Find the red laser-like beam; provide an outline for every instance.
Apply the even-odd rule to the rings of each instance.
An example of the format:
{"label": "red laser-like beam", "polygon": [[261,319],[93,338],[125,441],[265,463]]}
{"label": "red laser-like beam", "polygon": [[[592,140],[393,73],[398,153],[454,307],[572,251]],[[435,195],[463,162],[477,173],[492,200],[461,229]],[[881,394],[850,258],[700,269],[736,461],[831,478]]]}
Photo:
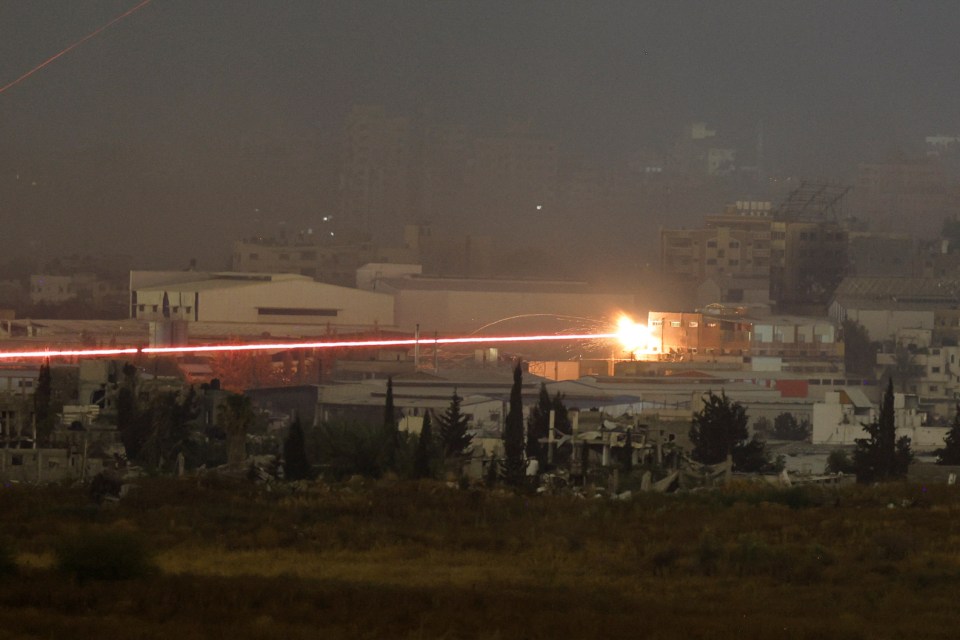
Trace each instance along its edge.
{"label": "red laser-like beam", "polygon": [[589,334],[564,334],[467,337],[453,337],[430,339],[401,339],[303,342],[230,344],[163,347],[135,347],[104,349],[93,349],[14,351],[0,351],[0,360],[66,357],[98,357],[120,355],[135,355],[139,353],[151,355],[162,354],[195,354],[224,352],[286,350],[293,349],[328,349],[400,346],[478,344],[532,342],[549,341],[579,341],[617,338],[617,333],[593,333]]}
{"label": "red laser-like beam", "polygon": [[77,41],[47,59],[31,69],[19,77],[0,88],[0,94],[15,86],[41,70],[69,52],[95,37],[108,28],[139,10],[151,2],[153,0],[145,0],[126,11]]}

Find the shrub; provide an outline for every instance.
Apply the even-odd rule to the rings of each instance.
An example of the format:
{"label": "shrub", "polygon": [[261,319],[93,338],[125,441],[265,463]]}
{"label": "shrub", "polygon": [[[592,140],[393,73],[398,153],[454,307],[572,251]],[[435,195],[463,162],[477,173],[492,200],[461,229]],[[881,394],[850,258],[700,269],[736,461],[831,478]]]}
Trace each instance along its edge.
{"label": "shrub", "polygon": [[914,540],[907,532],[891,529],[884,529],[876,533],[873,537],[873,541],[877,551],[881,559],[891,561],[897,561],[904,560],[914,549]]}
{"label": "shrub", "polygon": [[721,543],[713,533],[706,530],[700,538],[697,553],[697,561],[700,568],[704,575],[714,575],[717,571],[723,555],[723,548]]}
{"label": "shrub", "polygon": [[89,580],[120,580],[144,577],[154,572],[154,566],[150,556],[139,539],[131,534],[115,532],[82,533],[63,541],[56,551],[56,566],[61,571],[72,575],[81,582]]}
{"label": "shrub", "polygon": [[774,555],[765,541],[754,534],[750,533],[741,536],[736,546],[730,554],[730,561],[736,568],[740,576],[766,573],[770,570]]}
{"label": "shrub", "polygon": [[0,543],[0,578],[16,574],[17,570],[17,566],[13,549],[4,543]]}

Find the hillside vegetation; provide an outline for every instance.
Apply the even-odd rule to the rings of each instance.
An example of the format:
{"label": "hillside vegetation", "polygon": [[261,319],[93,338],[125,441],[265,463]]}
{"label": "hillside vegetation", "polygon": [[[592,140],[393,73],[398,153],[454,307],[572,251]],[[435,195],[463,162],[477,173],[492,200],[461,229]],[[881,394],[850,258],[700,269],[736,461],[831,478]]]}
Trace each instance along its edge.
{"label": "hillside vegetation", "polygon": [[205,478],[144,480],[114,508],[93,507],[82,488],[8,486],[0,490],[0,637],[241,638],[611,638],[801,638],[956,637],[955,594],[960,586],[960,489],[901,484],[867,487],[775,489],[743,486],[683,495],[643,495],[628,501],[521,495],[479,490],[457,490],[438,483],[394,482],[257,486],[246,482]]}

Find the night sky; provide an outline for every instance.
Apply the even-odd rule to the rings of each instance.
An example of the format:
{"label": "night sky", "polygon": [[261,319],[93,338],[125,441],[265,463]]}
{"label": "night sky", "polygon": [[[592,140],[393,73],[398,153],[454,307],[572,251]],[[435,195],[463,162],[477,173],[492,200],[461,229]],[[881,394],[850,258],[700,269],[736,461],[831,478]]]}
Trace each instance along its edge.
{"label": "night sky", "polygon": [[[298,226],[335,207],[337,139],[351,104],[381,104],[401,116],[427,109],[438,122],[464,124],[478,134],[500,132],[509,119],[529,120],[538,132],[557,138],[564,153],[614,166],[635,150],[668,146],[686,121],[705,120],[740,145],[747,147],[762,121],[769,170],[792,175],[849,178],[858,163],[916,147],[926,134],[960,132],[959,38],[960,2],[839,2],[373,2],[156,0],[0,96],[0,251],[13,255],[114,251],[176,266],[193,257],[219,267],[233,239],[251,231],[260,216]],[[0,6],[0,86],[137,4],[134,0],[1,1]]]}

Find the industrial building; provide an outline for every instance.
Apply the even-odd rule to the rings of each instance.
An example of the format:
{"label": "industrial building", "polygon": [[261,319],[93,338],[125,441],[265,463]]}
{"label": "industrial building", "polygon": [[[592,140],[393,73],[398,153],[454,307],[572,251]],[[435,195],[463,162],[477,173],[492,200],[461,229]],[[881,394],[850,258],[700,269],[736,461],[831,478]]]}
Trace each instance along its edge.
{"label": "industrial building", "polygon": [[300,327],[316,332],[321,328],[340,331],[351,331],[394,326],[393,298],[389,295],[317,282],[304,275],[285,274],[167,272],[131,272],[131,318],[156,322],[181,320],[193,324],[261,327],[264,332],[296,333]]}
{"label": "industrial building", "polygon": [[[596,287],[584,282],[527,280],[448,278],[410,276],[399,278],[383,278],[376,283],[375,290],[395,297],[395,325],[402,330],[412,330],[419,324],[422,330],[430,332],[436,330],[453,333],[470,333],[500,321],[527,319],[524,329],[557,330],[556,317],[580,317],[589,326],[583,332],[595,331],[599,326],[607,329],[618,312],[632,312],[636,307],[633,293],[598,291]],[[501,324],[502,329],[512,325]]]}

